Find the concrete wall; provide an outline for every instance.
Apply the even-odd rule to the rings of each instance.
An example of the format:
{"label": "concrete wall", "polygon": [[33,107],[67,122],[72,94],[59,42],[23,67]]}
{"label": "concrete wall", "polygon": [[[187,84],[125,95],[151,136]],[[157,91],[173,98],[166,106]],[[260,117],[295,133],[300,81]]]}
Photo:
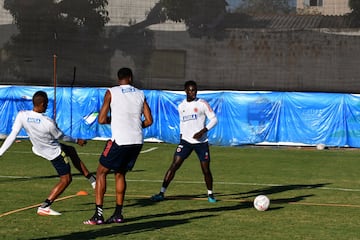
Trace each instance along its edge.
{"label": "concrete wall", "polygon": [[181,82],[186,79],[195,79],[206,89],[268,90],[287,91],[353,92],[360,93],[360,82],[358,78],[360,71],[358,64],[360,60],[359,54],[360,48],[360,37],[356,35],[345,35],[345,32],[331,32],[324,30],[292,31],[278,31],[231,29],[226,32],[226,38],[221,41],[206,39],[192,39],[185,33],[177,33],[159,32],[155,33],[156,44],[155,49],[177,49],[186,51],[186,74],[184,79],[157,79],[153,77],[144,78],[143,86],[150,88],[154,86],[166,89],[181,89]]}

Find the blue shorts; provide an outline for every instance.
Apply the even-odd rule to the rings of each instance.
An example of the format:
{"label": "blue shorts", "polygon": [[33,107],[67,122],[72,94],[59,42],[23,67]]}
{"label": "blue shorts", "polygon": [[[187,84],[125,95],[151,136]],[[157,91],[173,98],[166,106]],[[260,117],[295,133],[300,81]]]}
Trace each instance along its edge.
{"label": "blue shorts", "polygon": [[109,169],[121,172],[126,172],[132,169],[142,148],[142,144],[124,145],[117,145],[114,141],[108,140],[103,152],[100,157],[99,162],[105,167]]}
{"label": "blue shorts", "polygon": [[193,150],[195,151],[200,161],[210,161],[210,157],[209,146],[208,142],[193,144],[190,143],[182,139],[181,138],[179,145],[178,145],[174,154],[176,156],[178,156],[185,160],[185,159],[189,157]]}
{"label": "blue shorts", "polygon": [[61,176],[66,175],[71,173],[71,170],[69,162],[64,152],[62,152],[58,157],[53,160],[51,160],[52,165],[53,165],[57,172],[59,176]]}

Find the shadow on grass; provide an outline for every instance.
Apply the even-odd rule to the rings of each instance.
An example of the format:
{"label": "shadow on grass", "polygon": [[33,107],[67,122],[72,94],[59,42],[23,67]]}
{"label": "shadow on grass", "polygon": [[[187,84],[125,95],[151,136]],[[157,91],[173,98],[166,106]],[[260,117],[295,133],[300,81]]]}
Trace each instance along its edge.
{"label": "shadow on grass", "polygon": [[[52,240],[67,239],[65,240],[94,239],[101,237],[112,236],[118,234],[126,235],[144,232],[149,232],[158,230],[164,228],[181,225],[182,224],[187,224],[194,220],[199,219],[212,217],[215,215],[208,215],[178,219],[157,220],[153,221],[143,222],[137,222],[131,223],[132,220],[127,220],[127,222],[122,224],[118,224],[95,226],[89,226],[90,229],[88,231],[84,231],[57,236],[40,238],[36,238],[36,240],[46,240],[44,239]],[[110,226],[105,228],[104,226]]]}
{"label": "shadow on grass", "polygon": [[289,191],[296,190],[311,189],[322,188],[326,186],[332,184],[330,183],[321,183],[317,184],[297,184],[283,185],[279,185],[271,186],[253,190],[252,191],[236,193],[228,194],[217,194],[217,196],[228,197],[235,197],[235,199],[240,199],[251,198],[255,197],[259,195],[265,195],[270,196],[268,195]]}
{"label": "shadow on grass", "polygon": [[[134,234],[138,233],[155,231],[161,229],[190,223],[199,219],[214,217],[218,216],[222,212],[253,208],[253,204],[252,200],[240,199],[221,199],[220,197],[218,204],[211,204],[207,207],[196,209],[188,209],[176,211],[151,214],[129,218],[127,218],[125,224],[117,224],[97,226],[89,226],[89,230],[51,237],[37,238],[37,240],[53,239],[96,239],[97,237],[112,236],[117,234],[126,235]],[[291,190],[302,189],[309,189],[322,187],[329,184],[301,185],[292,185],[274,186],[237,194],[238,195],[246,195],[247,198],[262,194],[268,195]],[[285,207],[280,205],[276,206],[276,204],[299,202],[305,199],[314,196],[310,194],[287,198],[270,199],[272,204],[268,211],[276,211]],[[168,197],[166,201],[179,200],[199,200],[206,201],[206,195],[181,195]],[[139,198],[132,204],[126,206],[129,207],[148,206],[158,203],[152,202],[147,198]],[[220,205],[222,201],[227,202],[225,201],[236,203],[234,204],[225,206]],[[194,213],[199,214],[203,213],[205,215],[197,216],[187,216]],[[225,197],[230,195],[221,195]],[[172,217],[175,219],[168,219]],[[160,218],[167,218],[165,219],[158,219]]]}

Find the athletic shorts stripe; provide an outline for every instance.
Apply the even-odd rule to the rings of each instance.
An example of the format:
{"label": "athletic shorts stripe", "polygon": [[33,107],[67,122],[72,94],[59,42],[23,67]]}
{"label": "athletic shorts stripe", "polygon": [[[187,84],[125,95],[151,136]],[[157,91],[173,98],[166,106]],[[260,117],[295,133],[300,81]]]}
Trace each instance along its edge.
{"label": "athletic shorts stripe", "polygon": [[100,158],[99,161],[104,167],[117,171],[128,171],[132,169],[141,150],[143,144],[123,145],[118,145],[114,142],[109,139]]}

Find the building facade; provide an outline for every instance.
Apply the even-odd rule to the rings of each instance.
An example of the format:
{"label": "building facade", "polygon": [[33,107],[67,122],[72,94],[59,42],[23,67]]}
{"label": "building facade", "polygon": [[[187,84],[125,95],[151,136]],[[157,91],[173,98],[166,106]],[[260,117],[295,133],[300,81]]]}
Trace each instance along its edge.
{"label": "building facade", "polygon": [[311,14],[332,15],[344,15],[351,12],[351,10],[349,7],[349,0],[297,0],[297,12],[303,14]]}

